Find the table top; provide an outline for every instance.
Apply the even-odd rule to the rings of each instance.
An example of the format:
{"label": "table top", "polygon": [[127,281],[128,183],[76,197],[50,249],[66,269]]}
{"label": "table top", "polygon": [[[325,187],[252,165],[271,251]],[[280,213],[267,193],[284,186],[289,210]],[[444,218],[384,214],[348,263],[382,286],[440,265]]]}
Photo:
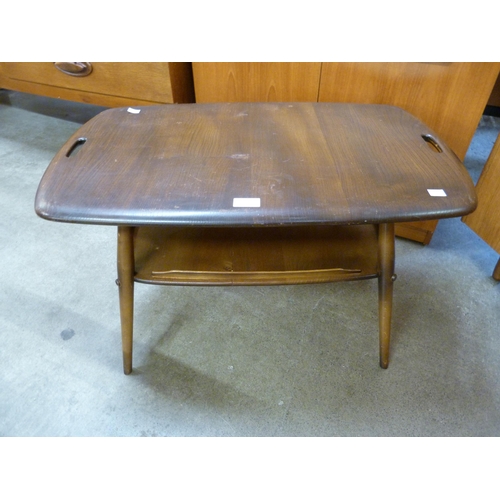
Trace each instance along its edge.
{"label": "table top", "polygon": [[108,109],[82,126],[65,144],[51,162],[40,183],[35,202],[36,213],[45,219],[69,222],[120,225],[180,225],[237,226],[299,224],[355,224],[411,221],[460,216],[473,211],[477,202],[472,180],[459,159],[427,126],[402,109],[393,106],[333,103],[220,103],[216,104],[187,104]]}

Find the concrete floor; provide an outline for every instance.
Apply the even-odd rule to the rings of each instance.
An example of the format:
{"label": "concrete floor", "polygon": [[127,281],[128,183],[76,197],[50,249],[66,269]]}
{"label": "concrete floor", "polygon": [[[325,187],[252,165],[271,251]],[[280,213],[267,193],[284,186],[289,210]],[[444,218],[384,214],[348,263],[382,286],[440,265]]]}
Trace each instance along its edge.
{"label": "concrete floor", "polygon": [[[33,208],[34,195],[45,168],[69,136],[102,108],[0,90],[0,247],[2,267],[0,294],[0,436],[500,436],[500,286],[490,277],[499,256],[458,219],[441,221],[429,246],[398,239],[391,362],[388,371],[378,367],[377,282],[373,281],[286,287],[217,288],[136,286],[134,373],[123,376],[115,266],[116,228],[52,223],[36,217]],[[500,129],[500,119],[483,118],[465,162],[476,180]]]}

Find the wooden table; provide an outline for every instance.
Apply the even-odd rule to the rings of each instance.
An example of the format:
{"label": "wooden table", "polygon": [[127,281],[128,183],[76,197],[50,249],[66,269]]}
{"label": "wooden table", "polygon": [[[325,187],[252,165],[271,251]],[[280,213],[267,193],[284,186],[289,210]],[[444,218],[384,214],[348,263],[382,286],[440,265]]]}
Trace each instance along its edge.
{"label": "wooden table", "polygon": [[394,223],[459,216],[472,212],[477,205],[473,183],[457,156],[426,126],[406,112],[394,106],[323,103],[228,103],[224,104],[189,104],[111,109],[97,115],[72,136],[54,158],[41,181],[35,201],[35,210],[41,217],[55,221],[118,226],[118,279],[125,374],[132,371],[133,295],[135,281],[154,284],[197,285],[269,285],[313,283],[378,278],[379,289],[380,366],[388,367],[394,269]]}

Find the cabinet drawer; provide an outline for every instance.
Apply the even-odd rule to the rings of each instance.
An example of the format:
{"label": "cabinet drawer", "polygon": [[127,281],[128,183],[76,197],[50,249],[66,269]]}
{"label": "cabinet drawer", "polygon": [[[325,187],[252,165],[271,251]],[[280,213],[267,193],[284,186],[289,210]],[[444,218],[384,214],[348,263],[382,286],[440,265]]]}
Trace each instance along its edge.
{"label": "cabinet drawer", "polygon": [[99,98],[95,95],[117,97],[117,106],[122,103],[121,99],[143,102],[160,103],[187,102],[193,100],[189,96],[193,94],[189,63],[119,63],[111,62],[91,63],[91,72],[85,76],[72,75],[61,71],[58,67],[67,68],[69,64],[80,64],[78,63],[58,63],[43,62],[39,63],[0,63],[0,83],[6,88],[85,102],[98,103]]}

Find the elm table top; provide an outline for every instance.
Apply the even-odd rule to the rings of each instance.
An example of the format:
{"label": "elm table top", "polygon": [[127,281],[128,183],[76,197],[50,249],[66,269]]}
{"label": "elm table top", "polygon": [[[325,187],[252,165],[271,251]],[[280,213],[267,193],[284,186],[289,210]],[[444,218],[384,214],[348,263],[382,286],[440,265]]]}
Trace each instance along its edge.
{"label": "elm table top", "polygon": [[[117,108],[104,111],[82,126],[66,143],[50,164],[40,183],[35,202],[35,210],[42,218],[66,222],[119,225],[188,225],[221,226],[351,224],[399,222],[461,216],[474,210],[477,202],[472,180],[459,159],[427,126],[400,108],[383,105],[324,103],[224,103],[220,104],[186,104],[139,107],[134,110]],[[436,190],[442,196],[431,196],[428,189]]]}

